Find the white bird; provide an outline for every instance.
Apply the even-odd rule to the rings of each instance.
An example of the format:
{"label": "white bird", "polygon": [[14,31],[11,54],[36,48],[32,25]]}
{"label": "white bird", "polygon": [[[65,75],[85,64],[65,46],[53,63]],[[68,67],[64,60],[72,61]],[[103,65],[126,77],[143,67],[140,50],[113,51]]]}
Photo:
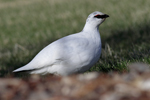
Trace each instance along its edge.
{"label": "white bird", "polygon": [[98,11],[95,11],[89,15],[86,21],[86,23],[82,31],[78,33],[67,36],[57,40],[53,42],[47,46],[36,55],[29,63],[24,66],[13,71],[13,72],[26,71],[30,71],[31,74],[48,74],[46,73],[56,74],[64,76],[76,73],[79,73],[84,72],[90,69],[99,59],[101,52],[101,40],[99,32],[99,25],[108,17],[110,17],[108,15]]}

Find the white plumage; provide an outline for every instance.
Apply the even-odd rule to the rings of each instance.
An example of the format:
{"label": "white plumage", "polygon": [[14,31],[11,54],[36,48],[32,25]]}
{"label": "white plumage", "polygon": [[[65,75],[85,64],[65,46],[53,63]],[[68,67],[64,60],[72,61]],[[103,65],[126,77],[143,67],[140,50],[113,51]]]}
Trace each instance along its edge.
{"label": "white plumage", "polygon": [[101,52],[101,40],[99,32],[99,25],[109,16],[100,12],[97,11],[92,13],[87,17],[86,23],[82,31],[78,33],[67,36],[57,40],[50,44],[42,50],[33,58],[31,62],[30,62],[26,65],[13,71],[13,72],[26,71],[31,71],[31,74],[47,74],[47,73],[63,75],[63,76],[68,75],[75,73],[79,73],[84,72],[90,69],[99,59]]}

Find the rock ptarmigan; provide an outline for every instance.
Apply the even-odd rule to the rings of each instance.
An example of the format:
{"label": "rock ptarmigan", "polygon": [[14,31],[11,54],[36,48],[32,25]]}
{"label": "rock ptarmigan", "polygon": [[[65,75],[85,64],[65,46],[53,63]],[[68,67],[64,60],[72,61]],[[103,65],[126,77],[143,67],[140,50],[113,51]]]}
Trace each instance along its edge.
{"label": "rock ptarmigan", "polygon": [[73,34],[59,39],[53,42],[40,51],[29,63],[24,66],[13,71],[13,72],[26,71],[30,71],[31,74],[48,74],[46,73],[56,74],[64,76],[76,73],[79,73],[84,72],[90,69],[99,59],[101,52],[101,40],[99,32],[99,25],[103,22],[104,22],[107,17],[109,17],[108,15],[98,11],[95,11],[89,15],[86,21],[86,23],[82,31],[78,33]]}

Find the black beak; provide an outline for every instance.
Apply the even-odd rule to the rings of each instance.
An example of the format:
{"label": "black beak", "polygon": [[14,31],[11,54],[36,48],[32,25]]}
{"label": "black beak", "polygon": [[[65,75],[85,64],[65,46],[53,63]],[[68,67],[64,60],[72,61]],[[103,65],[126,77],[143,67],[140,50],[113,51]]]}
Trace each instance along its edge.
{"label": "black beak", "polygon": [[105,14],[102,16],[105,18],[109,17],[109,15]]}
{"label": "black beak", "polygon": [[99,15],[93,16],[97,18],[103,18],[101,19],[109,17],[109,15],[105,14],[103,15]]}
{"label": "black beak", "polygon": [[109,15],[105,14],[105,18],[109,17]]}

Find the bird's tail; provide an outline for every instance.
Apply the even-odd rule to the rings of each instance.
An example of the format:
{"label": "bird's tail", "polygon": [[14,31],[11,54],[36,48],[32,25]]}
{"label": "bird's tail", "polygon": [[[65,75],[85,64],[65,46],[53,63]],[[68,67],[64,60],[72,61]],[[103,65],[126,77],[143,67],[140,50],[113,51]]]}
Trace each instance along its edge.
{"label": "bird's tail", "polygon": [[13,71],[14,72],[19,72],[26,71],[33,70],[35,69],[27,65],[24,66]]}

